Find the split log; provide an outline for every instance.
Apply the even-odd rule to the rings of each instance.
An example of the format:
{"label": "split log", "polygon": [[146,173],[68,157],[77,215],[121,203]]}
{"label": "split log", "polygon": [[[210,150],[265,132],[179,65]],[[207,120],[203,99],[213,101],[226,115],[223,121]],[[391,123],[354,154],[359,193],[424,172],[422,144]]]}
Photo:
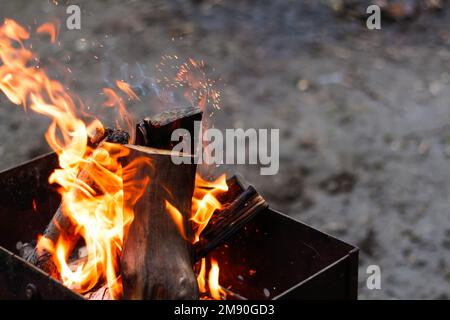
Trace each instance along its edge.
{"label": "split log", "polygon": [[[145,177],[150,177],[150,181],[143,194],[134,206],[134,219],[126,234],[120,265],[123,287],[123,299],[198,299],[198,288],[196,278],[193,269],[193,262],[190,243],[184,239],[180,233],[179,228],[183,229],[181,233],[189,234],[188,221],[191,211],[191,203],[195,181],[196,166],[191,155],[177,154],[181,157],[189,157],[190,164],[175,164],[171,157],[175,154],[171,151],[159,150],[140,146],[126,145],[130,150],[130,155],[126,158],[127,162],[142,156],[150,158],[153,165],[141,167],[133,178],[139,180]],[[166,200],[179,211],[179,227],[168,212]],[[134,192],[133,187],[128,190],[124,181],[125,200],[128,192]]]}
{"label": "split log", "polygon": [[[63,205],[61,204],[58,208],[52,219],[43,234],[44,237],[50,240],[55,244],[61,236],[65,239],[70,251],[74,249],[80,239],[80,235],[76,231],[76,227],[70,217],[65,214],[63,210]],[[128,143],[129,138],[129,134],[122,130],[106,128],[105,130],[97,130],[93,136],[89,140],[89,145],[94,148],[101,147],[103,143],[107,142],[124,144]],[[51,253],[45,249],[36,246],[32,254],[28,255],[27,261],[33,264],[50,275],[55,278],[59,278],[59,274],[56,266],[53,261]],[[90,170],[88,165],[88,167],[80,171],[77,177],[82,181],[94,189],[96,188],[89,172]]]}
{"label": "split log", "polygon": [[178,129],[185,129],[190,132],[191,140],[191,153],[195,155],[195,150],[194,150],[196,137],[195,136],[195,121],[202,121],[202,111],[196,107],[190,108],[182,108],[166,111],[151,117],[148,117],[139,122],[136,127],[136,135],[135,144],[159,149],[172,150],[173,148],[178,142],[172,142],[171,139],[172,132]]}
{"label": "split log", "polygon": [[195,256],[197,260],[205,256],[211,251],[231,236],[259,213],[268,207],[268,203],[257,192],[252,185],[245,189],[236,176],[234,176],[226,181],[230,189],[217,199],[224,205],[224,209],[215,211],[209,223],[200,236],[200,241],[195,244]]}

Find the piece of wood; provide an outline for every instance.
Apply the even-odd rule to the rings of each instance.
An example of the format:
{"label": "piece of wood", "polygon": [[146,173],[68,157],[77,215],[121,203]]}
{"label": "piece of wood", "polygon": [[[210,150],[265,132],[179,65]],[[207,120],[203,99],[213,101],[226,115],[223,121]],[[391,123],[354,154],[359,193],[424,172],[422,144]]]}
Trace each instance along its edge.
{"label": "piece of wood", "polygon": [[[182,225],[182,233],[189,235],[188,221],[191,211],[191,203],[195,181],[196,166],[191,155],[177,154],[190,161],[190,164],[176,164],[172,161],[173,151],[159,150],[140,146],[126,145],[130,150],[130,155],[126,158],[127,162],[140,157],[148,157],[151,161],[152,167],[144,166],[137,171],[133,179],[141,180],[145,177],[150,177],[150,181],[134,207],[134,220],[127,231],[120,263],[124,299],[198,299],[198,288],[196,278],[193,269],[192,248],[189,242],[184,239],[179,229]],[[180,225],[176,224],[167,209],[167,201],[178,210]],[[132,187],[129,191],[124,181],[124,194],[126,200],[129,192],[135,192]]]}
{"label": "piece of wood", "polygon": [[227,180],[229,190],[217,199],[225,206],[222,210],[216,210],[207,226],[200,235],[200,241],[195,244],[195,258],[197,260],[205,256],[211,251],[230,237],[260,212],[268,207],[268,203],[257,192],[252,185],[245,189],[237,177],[233,177]]}
{"label": "piece of wood", "polygon": [[[66,243],[69,247],[69,251],[72,251],[75,247],[80,239],[80,235],[76,231],[76,226],[73,222],[70,217],[65,214],[62,203],[58,208],[52,219],[44,231],[43,236],[55,244],[60,237],[64,237]],[[115,129],[108,128],[98,130],[89,138],[89,143],[92,148],[97,148],[102,146],[105,142],[123,144],[128,143],[129,135],[126,131]],[[32,254],[28,255],[27,261],[33,264],[53,277],[59,279],[59,272],[52,258],[52,253],[45,249],[36,246]],[[88,164],[86,168],[80,170],[77,177],[92,188],[96,189],[92,178],[90,174],[93,165]]]}
{"label": "piece of wood", "polygon": [[110,293],[110,289],[108,288],[107,284],[106,284],[101,287],[93,291],[87,292],[89,293],[84,294],[84,298],[90,300],[113,300]]}
{"label": "piece of wood", "polygon": [[139,122],[136,127],[136,138],[134,144],[144,146],[168,150],[172,150],[173,148],[178,142],[172,142],[171,139],[172,132],[178,129],[185,129],[189,131],[191,138],[191,153],[194,154],[195,140],[199,137],[195,137],[195,122],[198,121],[200,125],[202,118],[202,111],[196,107],[189,108],[182,108],[166,111],[151,117],[148,117]]}

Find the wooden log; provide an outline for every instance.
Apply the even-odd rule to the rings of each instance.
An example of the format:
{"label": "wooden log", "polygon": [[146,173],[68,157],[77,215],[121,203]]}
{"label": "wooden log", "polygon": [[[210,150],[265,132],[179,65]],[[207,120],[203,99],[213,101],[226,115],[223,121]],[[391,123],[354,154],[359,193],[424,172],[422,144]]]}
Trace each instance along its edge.
{"label": "wooden log", "polygon": [[224,205],[224,209],[220,210],[216,210],[207,226],[200,236],[200,241],[195,244],[195,261],[205,256],[216,247],[222,243],[236,232],[260,212],[268,207],[268,205],[264,198],[257,193],[253,186],[249,186],[246,190],[238,178],[234,176],[226,181],[230,189],[218,199]]}
{"label": "wooden log", "polygon": [[[188,221],[191,211],[191,202],[194,188],[196,168],[192,156],[177,154],[181,157],[188,158],[191,164],[176,164],[172,161],[173,151],[160,150],[139,146],[127,145],[131,152],[126,161],[131,161],[139,157],[147,157],[151,159],[153,169],[148,166],[141,167],[133,178],[139,180],[145,177],[150,177],[150,181],[143,194],[134,206],[134,219],[126,235],[120,266],[122,278],[124,299],[198,299],[198,288],[196,278],[193,270],[192,249],[190,243],[183,238],[179,231],[181,226],[183,233],[189,234]],[[179,223],[178,227],[168,211],[166,201],[179,210]],[[124,181],[124,191],[126,199],[128,191],[133,193],[133,189],[128,190]]]}
{"label": "wooden log", "polygon": [[[58,208],[52,219],[42,235],[54,243],[61,237],[64,237],[69,248],[71,252],[75,247],[80,239],[80,235],[76,231],[76,227],[70,217],[65,214],[63,210],[63,205],[61,204]],[[126,131],[108,128],[104,130],[98,130],[90,137],[89,142],[90,146],[94,148],[103,146],[101,145],[106,142],[123,144],[128,143],[129,135]],[[51,253],[45,249],[36,247],[33,253],[27,256],[27,261],[33,264],[50,275],[55,278],[59,278],[59,274],[56,266],[53,261]],[[88,167],[80,171],[77,177],[86,184],[95,189],[95,186],[89,172],[91,167],[88,164]]]}
{"label": "wooden log", "polygon": [[178,142],[172,142],[171,139],[172,132],[177,129],[185,129],[189,131],[191,138],[191,153],[195,154],[194,146],[195,147],[195,122],[202,120],[202,112],[199,108],[193,107],[191,108],[182,108],[166,111],[151,117],[148,117],[139,122],[136,127],[136,135],[135,144],[138,145],[168,150],[172,150],[173,148]]}

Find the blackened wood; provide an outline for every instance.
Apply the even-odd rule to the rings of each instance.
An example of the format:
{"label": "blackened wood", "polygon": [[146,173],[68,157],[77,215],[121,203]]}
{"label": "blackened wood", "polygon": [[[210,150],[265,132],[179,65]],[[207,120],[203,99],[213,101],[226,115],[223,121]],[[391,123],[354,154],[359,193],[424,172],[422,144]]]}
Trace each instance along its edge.
{"label": "blackened wood", "polygon": [[[190,160],[190,164],[175,164],[172,160],[173,151],[160,150],[144,147],[127,145],[131,152],[127,158],[127,162],[140,157],[147,157],[151,160],[152,166],[142,166],[132,178],[138,181],[146,177],[150,177],[150,181],[146,188],[134,207],[134,220],[126,233],[120,266],[122,278],[124,299],[198,299],[198,288],[196,278],[193,270],[192,247],[188,241],[183,238],[166,208],[166,201],[178,209],[182,217],[182,226],[187,238],[190,233],[188,229],[188,221],[191,211],[191,203],[195,181],[196,166],[193,162],[193,157],[189,155],[182,155]],[[129,192],[135,192],[133,187],[128,190],[126,180],[124,186],[125,200],[129,197]]]}
{"label": "blackened wood", "polygon": [[163,112],[152,117],[147,117],[139,122],[136,127],[136,135],[135,144],[138,145],[168,150],[172,150],[174,146],[179,143],[177,141],[173,142],[171,140],[172,133],[177,129],[185,129],[189,131],[191,139],[191,148],[190,153],[195,154],[195,121],[201,122],[202,118],[202,112],[199,108],[193,107],[191,108],[183,108],[175,109]]}

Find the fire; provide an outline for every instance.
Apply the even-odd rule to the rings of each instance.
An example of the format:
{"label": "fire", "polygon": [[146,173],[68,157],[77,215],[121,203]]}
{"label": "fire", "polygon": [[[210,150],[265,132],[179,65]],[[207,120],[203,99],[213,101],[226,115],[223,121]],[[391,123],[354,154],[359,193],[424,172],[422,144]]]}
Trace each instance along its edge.
{"label": "fire", "polygon": [[184,229],[183,217],[179,210],[173,205],[168,201],[167,200],[165,201],[166,205],[166,209],[170,216],[172,220],[175,224],[181,236],[185,239],[187,239],[186,233]]}
{"label": "fire", "polygon": [[[59,166],[49,177],[49,182],[57,184],[62,198],[61,207],[64,214],[69,217],[76,227],[75,231],[85,242],[87,253],[85,259],[75,265],[69,263],[69,257],[74,249],[63,233],[56,243],[42,236],[38,238],[38,250],[46,250],[50,252],[58,269],[60,279],[67,286],[82,293],[87,292],[96,286],[106,282],[112,298],[119,298],[122,291],[117,262],[122,250],[124,236],[134,217],[132,208],[145,189],[149,179],[137,180],[133,176],[139,165],[151,165],[146,159],[138,159],[123,167],[120,159],[128,155],[128,149],[118,144],[102,142],[93,149],[91,140],[97,132],[106,132],[101,122],[95,119],[88,123],[82,120],[78,114],[84,115],[82,102],[69,95],[62,84],[49,78],[43,69],[33,65],[35,54],[23,44],[31,36],[27,30],[11,19],[6,19],[0,27],[0,89],[12,103],[46,116],[52,120],[45,136],[49,145],[58,154]],[[212,182],[208,182],[197,175],[195,192],[192,201],[192,212],[190,220],[195,224],[193,243],[198,242],[214,211],[223,208],[216,196],[228,190],[225,175]],[[189,75],[190,70],[204,68],[203,62],[199,64],[191,60],[178,73],[177,80],[180,84],[188,83],[202,93],[197,101],[202,107],[210,97],[216,105],[219,100],[219,94],[211,88],[211,84],[203,78],[204,74],[200,72],[201,77],[197,79]],[[120,117],[117,121],[117,127],[127,129],[133,137],[134,127],[133,119],[126,109],[124,100],[112,88],[106,88],[102,91],[106,97],[105,106],[117,108]],[[208,276],[208,285],[211,295],[215,300],[226,296],[219,284],[219,266],[215,260],[211,260],[211,269]],[[178,227],[182,236],[186,237],[181,213],[167,201],[166,209]],[[56,41],[56,26],[47,22],[37,29],[37,33],[49,35],[52,43]],[[117,81],[116,86],[131,99],[139,99],[128,84],[122,81]],[[199,275],[198,281],[201,292],[206,292],[206,279],[205,260],[202,260],[202,270]],[[125,198],[124,188],[135,191],[127,193],[132,198]]]}
{"label": "fire", "polygon": [[197,277],[197,281],[200,294],[201,293],[206,293],[207,290],[206,289],[205,277],[206,271],[206,262],[205,258],[202,258],[201,263],[201,265],[199,273]]}
{"label": "fire", "polygon": [[208,282],[210,290],[210,293],[213,299],[217,300],[221,300],[221,297],[226,295],[225,291],[222,288],[219,283],[219,274],[220,270],[217,262],[213,259],[211,259],[211,269],[209,273]]}
{"label": "fire", "polygon": [[[223,208],[223,206],[217,198],[218,195],[229,190],[226,181],[226,174],[222,175],[214,181],[210,182],[205,180],[199,175],[197,173],[196,177],[194,193],[192,200],[192,215],[190,220],[194,222],[195,226],[195,235],[192,242],[195,243],[199,241],[202,232],[208,224],[214,212]],[[220,300],[226,297],[226,293],[219,284],[219,277],[220,269],[216,260],[211,259],[211,268],[208,277],[209,296],[216,300]],[[206,293],[206,261],[204,257],[201,261],[201,265],[199,273],[197,277],[197,281],[200,293]]]}
{"label": "fire", "polygon": [[181,236],[185,239],[189,240],[194,244],[200,240],[200,236],[202,232],[208,224],[214,212],[223,208],[223,206],[217,198],[218,195],[227,191],[228,187],[225,174],[222,175],[214,181],[210,182],[205,180],[198,174],[196,176],[194,193],[192,200],[191,216],[189,220],[193,222],[195,233],[193,239],[187,239],[187,234],[185,229],[184,231],[183,217],[177,208],[168,201],[166,199],[166,210],[177,227]]}
{"label": "fire", "polygon": [[56,33],[57,35],[56,27],[54,24],[50,23],[45,23],[38,27],[36,31],[36,32],[40,34],[47,34],[51,37],[50,38],[51,43],[55,43],[56,39]]}
{"label": "fire", "polygon": [[[211,258],[210,262],[211,266],[208,276],[208,283],[207,283],[209,290],[209,295],[212,299],[216,300],[220,300],[225,299],[227,295],[225,290],[220,286],[219,281],[219,277],[220,269],[217,261]],[[199,292],[203,294],[207,293],[206,284],[206,260],[204,257],[201,261],[201,265],[199,273],[197,277],[197,281],[199,289]]]}
{"label": "fire", "polygon": [[[117,258],[122,250],[124,232],[133,220],[133,212],[131,207],[141,195],[149,180],[137,181],[131,178],[138,165],[147,165],[144,160],[138,159],[123,168],[119,159],[127,155],[127,149],[120,145],[109,143],[102,143],[94,150],[88,143],[93,132],[105,130],[98,119],[87,124],[77,116],[77,106],[62,84],[47,77],[45,71],[32,65],[35,55],[22,43],[30,37],[28,31],[12,20],[6,19],[0,30],[0,89],[12,103],[19,105],[49,117],[52,121],[45,136],[47,141],[59,158],[59,167],[50,175],[49,182],[58,184],[62,200],[62,211],[76,224],[76,231],[84,240],[87,250],[86,260],[75,267],[69,265],[68,259],[73,249],[63,235],[54,243],[44,237],[38,238],[38,249],[45,249],[52,253],[62,281],[67,286],[81,292],[88,291],[98,284],[106,282],[113,298],[119,297],[121,292],[121,283],[118,274]],[[106,106],[117,106],[128,129],[133,127],[131,119],[126,112],[123,102],[112,89],[105,90],[108,99]],[[50,24],[44,24],[36,32],[41,33],[49,33],[53,43],[56,36],[55,27]],[[134,188],[130,199],[125,199],[124,187]]]}
{"label": "fire", "polygon": [[226,175],[224,174],[212,182],[205,181],[198,173],[196,176],[195,188],[192,203],[192,215],[191,219],[196,225],[195,236],[193,242],[195,243],[199,241],[201,232],[203,231],[209,222],[214,212],[214,211],[222,209],[222,204],[217,199],[218,194],[228,191],[228,186],[226,182]]}
{"label": "fire", "polygon": [[[132,139],[134,139],[134,123],[133,118],[128,112],[126,108],[125,104],[123,100],[115,91],[110,88],[104,88],[103,93],[107,98],[103,105],[107,107],[112,107],[117,108],[119,116],[116,122],[116,128],[122,128],[123,126],[129,130]],[[121,81],[117,81],[116,85],[130,97],[130,99],[135,99],[136,95],[134,92],[131,94],[132,90],[128,85]],[[125,124],[121,124],[122,121]]]}
{"label": "fire", "polygon": [[[214,212],[223,208],[223,206],[217,198],[218,195],[227,191],[228,187],[225,173],[214,181],[210,182],[205,180],[198,173],[196,177],[194,193],[192,200],[192,208],[190,220],[194,223],[194,229],[195,233],[193,239],[188,239],[184,228],[183,217],[179,210],[166,199],[166,210],[174,223],[176,225],[181,236],[185,239],[195,243],[199,241],[202,232],[208,224]],[[226,293],[219,284],[219,277],[220,269],[217,261],[211,258],[211,268],[208,277],[209,296],[214,299],[219,300],[226,297]],[[207,293],[206,284],[206,261],[204,257],[201,261],[201,266],[197,278],[197,283],[201,294]]]}

